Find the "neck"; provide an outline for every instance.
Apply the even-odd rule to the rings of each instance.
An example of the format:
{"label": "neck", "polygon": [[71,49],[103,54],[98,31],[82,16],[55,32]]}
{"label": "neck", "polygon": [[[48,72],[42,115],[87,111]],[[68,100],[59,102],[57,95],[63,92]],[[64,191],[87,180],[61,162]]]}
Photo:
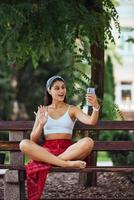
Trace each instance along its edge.
{"label": "neck", "polygon": [[56,109],[61,108],[64,104],[65,106],[65,102],[57,102],[53,101],[51,105],[52,107]]}

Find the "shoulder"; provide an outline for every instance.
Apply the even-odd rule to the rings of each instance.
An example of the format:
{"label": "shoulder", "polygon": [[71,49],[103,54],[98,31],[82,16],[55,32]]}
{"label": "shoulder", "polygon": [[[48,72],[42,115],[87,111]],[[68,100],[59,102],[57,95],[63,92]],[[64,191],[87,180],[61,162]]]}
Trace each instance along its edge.
{"label": "shoulder", "polygon": [[68,104],[69,111],[75,111],[73,110],[77,109],[77,107],[73,105]]}
{"label": "shoulder", "polygon": [[75,116],[76,116],[76,113],[81,112],[81,109],[76,106],[72,105],[69,105],[69,111],[70,115]]}

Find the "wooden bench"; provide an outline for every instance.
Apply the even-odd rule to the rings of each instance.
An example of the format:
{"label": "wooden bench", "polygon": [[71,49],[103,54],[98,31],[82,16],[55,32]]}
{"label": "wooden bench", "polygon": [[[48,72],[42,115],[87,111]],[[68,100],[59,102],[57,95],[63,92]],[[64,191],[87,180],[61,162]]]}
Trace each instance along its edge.
{"label": "wooden bench", "polygon": [[[22,139],[27,137],[32,128],[34,122],[30,121],[1,121],[0,124],[0,131],[8,131],[9,133],[9,141],[0,141],[0,151],[10,151],[11,153],[11,163],[9,164],[0,164],[0,169],[4,169],[17,170],[18,174],[19,190],[19,198],[20,200],[24,200],[25,198],[25,176],[24,159],[22,154],[19,149],[19,143]],[[101,130],[134,130],[134,122],[132,121],[99,121],[97,125],[93,126],[85,125],[79,122],[75,124],[74,130],[79,130],[83,131],[88,130],[97,131],[97,132]],[[85,169],[70,168],[52,167],[52,168],[50,172],[126,172],[124,173],[130,172],[134,172],[134,166],[95,166],[91,165],[90,167],[86,167]],[[93,151],[126,151],[134,151],[134,141],[95,141],[95,145]],[[8,200],[8,196],[5,196],[3,199]],[[16,199],[14,196],[14,200],[17,200],[17,196]]]}

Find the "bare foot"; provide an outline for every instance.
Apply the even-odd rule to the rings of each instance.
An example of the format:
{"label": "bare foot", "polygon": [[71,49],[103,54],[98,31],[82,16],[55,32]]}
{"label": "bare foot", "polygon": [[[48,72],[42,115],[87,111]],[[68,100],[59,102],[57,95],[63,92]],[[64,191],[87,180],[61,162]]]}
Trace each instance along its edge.
{"label": "bare foot", "polygon": [[85,168],[86,166],[86,162],[79,160],[77,161],[67,161],[67,167],[71,167],[80,168]]}

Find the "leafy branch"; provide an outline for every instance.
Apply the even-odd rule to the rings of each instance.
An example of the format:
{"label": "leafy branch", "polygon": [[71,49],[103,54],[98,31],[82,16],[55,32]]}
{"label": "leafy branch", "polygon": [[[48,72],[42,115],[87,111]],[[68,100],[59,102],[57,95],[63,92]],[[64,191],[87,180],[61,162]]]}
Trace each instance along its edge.
{"label": "leafy branch", "polygon": [[[103,0],[86,1],[67,0],[58,1],[60,0],[32,1],[28,2],[24,1],[19,1],[15,0],[13,1],[4,1],[0,3],[0,36],[1,52],[6,58],[8,64],[13,63],[17,63],[18,66],[23,66],[26,61],[31,57],[33,62],[34,67],[37,67],[41,57],[48,61],[51,59],[52,52],[56,56],[58,56],[54,50],[55,49],[69,50],[70,52],[74,51],[75,42],[77,38],[84,44],[86,38],[88,38],[90,44],[95,43],[98,45],[103,45],[103,41],[106,48],[109,42],[114,42],[114,39],[112,35],[111,20],[113,19],[116,28],[120,31],[117,12],[111,0]],[[89,49],[84,49],[83,56],[89,55]],[[96,8],[93,10],[94,6]]]}

